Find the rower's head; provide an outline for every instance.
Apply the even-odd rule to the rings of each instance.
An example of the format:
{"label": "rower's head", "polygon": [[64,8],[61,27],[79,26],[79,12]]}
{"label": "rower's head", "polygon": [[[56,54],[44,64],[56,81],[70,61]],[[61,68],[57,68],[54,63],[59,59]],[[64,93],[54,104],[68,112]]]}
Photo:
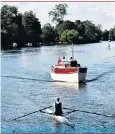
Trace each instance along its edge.
{"label": "rower's head", "polygon": [[57,98],[58,103],[60,99],[61,98]]}

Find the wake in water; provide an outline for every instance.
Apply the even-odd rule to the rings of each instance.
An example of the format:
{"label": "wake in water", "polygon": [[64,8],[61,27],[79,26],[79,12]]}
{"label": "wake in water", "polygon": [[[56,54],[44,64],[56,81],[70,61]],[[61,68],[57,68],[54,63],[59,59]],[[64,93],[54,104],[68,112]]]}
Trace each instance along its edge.
{"label": "wake in water", "polygon": [[101,74],[91,79],[85,81],[88,82],[97,81],[98,79],[110,73],[111,73],[115,72],[114,68],[106,72],[104,72]]}
{"label": "wake in water", "polygon": [[[35,81],[48,82],[62,82],[64,81],[60,81],[48,80],[44,80],[46,79],[42,80],[44,79],[30,78],[25,77],[13,76],[1,75],[1,77],[12,78],[17,79],[30,80]],[[85,81],[85,83],[94,81],[98,81],[97,80],[105,75],[109,74],[107,73],[111,73],[115,72],[114,68],[113,68],[109,70],[100,74],[95,77]]]}
{"label": "wake in water", "polygon": [[[56,82],[56,81],[52,81],[52,80],[42,80],[42,79],[36,79],[36,78],[25,78],[25,77],[19,77],[19,76],[6,76],[6,75],[1,75],[1,77],[6,77],[6,78],[14,78],[14,79],[25,79],[25,80],[32,80],[32,81],[42,81],[42,82]],[[57,82],[58,82],[58,81]]]}
{"label": "wake in water", "polygon": [[[43,79],[45,80],[33,78],[28,78],[16,76],[11,76],[1,75],[1,77],[4,77],[18,79],[22,79],[35,81],[48,82],[63,82],[61,81],[57,81],[47,80]],[[113,69],[106,72],[103,72],[103,73],[91,79],[85,81],[85,83],[94,81],[98,81],[97,80],[105,75],[107,75],[109,73],[115,72],[115,70]]]}

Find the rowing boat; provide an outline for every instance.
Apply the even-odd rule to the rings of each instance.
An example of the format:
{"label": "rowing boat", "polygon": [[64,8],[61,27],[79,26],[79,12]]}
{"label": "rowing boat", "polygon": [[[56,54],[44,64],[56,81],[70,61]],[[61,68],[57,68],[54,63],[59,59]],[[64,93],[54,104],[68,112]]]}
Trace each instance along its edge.
{"label": "rowing boat", "polygon": [[63,123],[70,126],[74,128],[75,126],[75,124],[74,124],[69,121],[68,120],[68,119],[63,116],[59,116],[53,115],[53,119],[54,119],[59,122],[62,123]]}
{"label": "rowing boat", "polygon": [[49,109],[45,109],[45,112],[51,115],[53,119],[59,123],[63,123],[70,126],[74,128],[75,126],[75,124],[71,123],[67,118],[63,116],[59,116],[55,115],[53,111]]}

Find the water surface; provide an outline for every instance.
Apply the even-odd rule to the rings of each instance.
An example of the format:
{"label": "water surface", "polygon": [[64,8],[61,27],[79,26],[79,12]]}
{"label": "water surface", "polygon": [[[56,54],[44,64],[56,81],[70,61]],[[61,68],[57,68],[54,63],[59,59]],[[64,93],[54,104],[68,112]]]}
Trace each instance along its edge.
{"label": "water surface", "polygon": [[[101,43],[90,44],[82,45],[75,45],[74,48],[75,53],[75,57],[80,64],[88,67],[88,71],[86,79],[87,83],[78,85],[74,83],[52,82],[49,72],[52,65],[56,63],[59,56],[65,56],[68,60],[71,56],[71,47],[62,45],[63,46],[44,46],[37,48],[25,48],[17,50],[2,51],[1,56],[1,69],[2,67],[1,76],[1,85],[2,89],[1,94],[2,100],[1,98],[2,117],[1,122],[2,120],[2,132],[115,132],[115,118],[106,117],[102,114],[115,114],[115,42],[111,42],[111,49],[107,49],[108,42],[103,42]],[[64,124],[58,124],[52,119],[50,115],[45,114],[38,112],[16,120],[11,120],[15,118],[23,115],[40,109],[53,104],[56,98],[56,97],[60,97],[64,107],[88,111],[92,113],[99,113],[103,115],[98,115],[82,112],[75,112],[66,116],[68,119],[76,125],[75,129],[72,128]]]}

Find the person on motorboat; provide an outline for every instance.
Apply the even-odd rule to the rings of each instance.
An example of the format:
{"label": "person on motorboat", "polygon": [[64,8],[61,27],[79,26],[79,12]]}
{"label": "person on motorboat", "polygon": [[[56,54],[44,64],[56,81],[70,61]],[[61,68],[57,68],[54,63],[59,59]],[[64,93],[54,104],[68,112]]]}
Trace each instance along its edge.
{"label": "person on motorboat", "polygon": [[63,63],[65,63],[66,62],[65,57],[64,55],[63,57]]}
{"label": "person on motorboat", "polygon": [[58,99],[55,101],[55,110],[54,114],[58,116],[61,116],[63,114],[62,107],[62,103],[60,102],[60,98],[56,98]]}
{"label": "person on motorboat", "polygon": [[70,62],[74,60],[72,59],[74,58],[70,57]]}
{"label": "person on motorboat", "polygon": [[58,65],[61,66],[63,65],[63,63],[61,59],[60,60],[60,56],[58,60]]}

